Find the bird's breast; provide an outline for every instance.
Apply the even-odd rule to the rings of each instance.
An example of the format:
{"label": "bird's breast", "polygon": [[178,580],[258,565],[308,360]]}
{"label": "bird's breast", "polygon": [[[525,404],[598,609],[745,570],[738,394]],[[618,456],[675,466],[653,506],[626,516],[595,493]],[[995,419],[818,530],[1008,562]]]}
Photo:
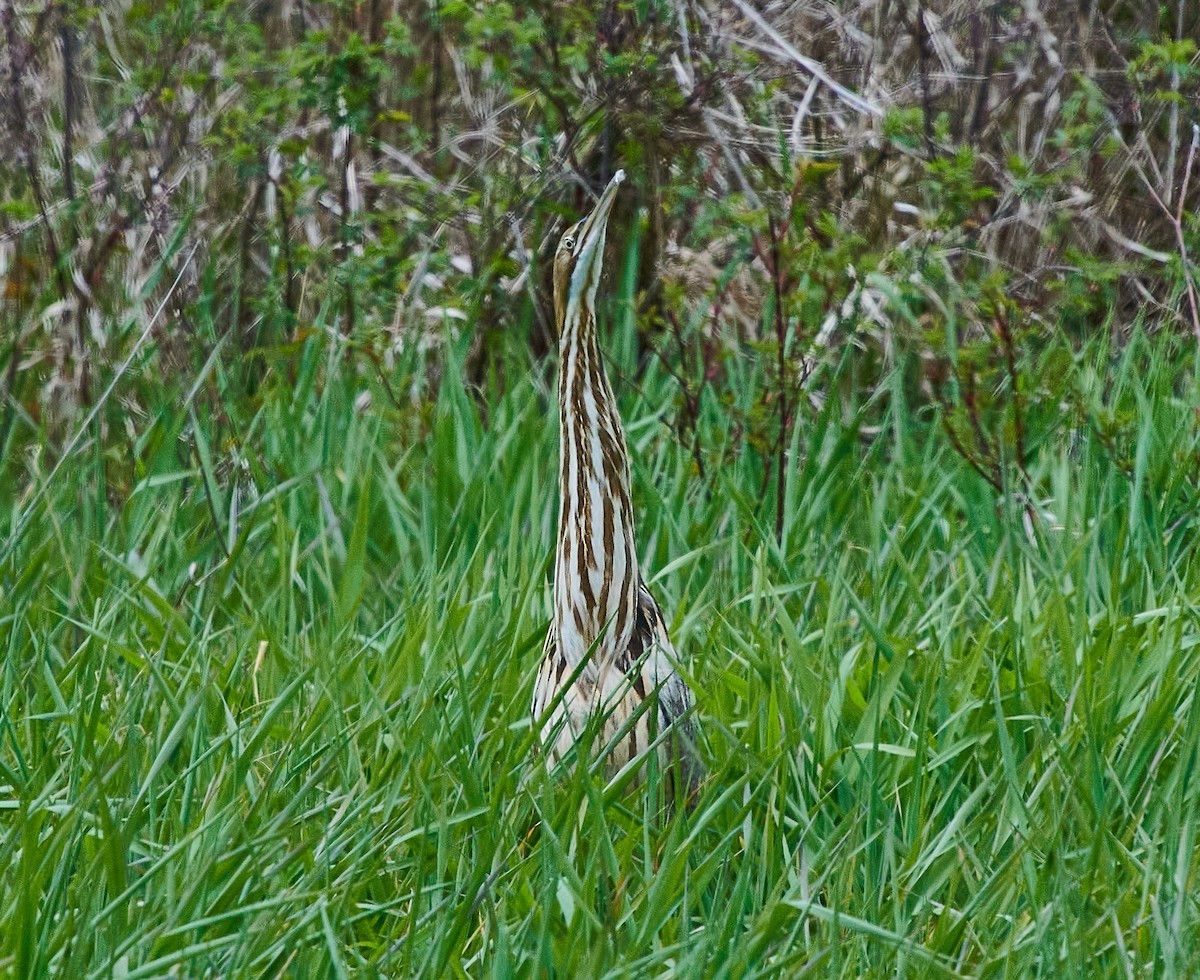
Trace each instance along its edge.
{"label": "bird's breast", "polygon": [[634,541],[634,523],[629,491],[628,462],[624,437],[608,383],[587,369],[599,363],[584,356],[568,360],[560,404],[562,462],[560,484],[560,515],[555,580],[555,616],[561,648],[571,663],[576,663],[595,645],[594,662],[601,663],[603,654],[623,650],[630,640],[635,612],[638,571]]}

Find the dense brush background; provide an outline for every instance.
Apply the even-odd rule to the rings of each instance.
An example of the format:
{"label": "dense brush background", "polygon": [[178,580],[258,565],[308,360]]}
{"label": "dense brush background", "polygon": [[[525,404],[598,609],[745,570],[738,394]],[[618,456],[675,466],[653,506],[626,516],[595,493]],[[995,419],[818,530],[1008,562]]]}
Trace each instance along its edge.
{"label": "dense brush background", "polygon": [[[22,977],[512,976],[1186,977],[1200,967],[1200,388],[1198,366],[1200,7],[1188,0],[975,0],[503,2],[456,0],[0,0],[0,972]],[[547,271],[556,238],[618,166],[628,171],[609,235],[602,336],[630,441],[642,556],[697,695],[710,776],[691,811],[664,811],[659,780],[633,790],[585,768],[552,781],[535,763],[527,704],[546,626],[556,504],[555,347]]]}

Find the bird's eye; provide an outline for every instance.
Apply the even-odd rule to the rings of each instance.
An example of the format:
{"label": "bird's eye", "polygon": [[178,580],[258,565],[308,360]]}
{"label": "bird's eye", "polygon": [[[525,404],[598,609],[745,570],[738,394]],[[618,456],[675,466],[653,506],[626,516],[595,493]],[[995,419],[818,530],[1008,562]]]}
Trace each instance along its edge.
{"label": "bird's eye", "polygon": [[575,240],[572,236],[568,236],[563,239],[563,244],[568,250],[572,250],[575,246]]}

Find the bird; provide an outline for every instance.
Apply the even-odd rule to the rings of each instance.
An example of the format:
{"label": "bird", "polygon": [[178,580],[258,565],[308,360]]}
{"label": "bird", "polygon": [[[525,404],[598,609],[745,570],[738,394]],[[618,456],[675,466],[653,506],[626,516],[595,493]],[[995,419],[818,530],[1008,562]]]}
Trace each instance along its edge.
{"label": "bird", "polygon": [[599,347],[595,309],[610,214],[625,172],[617,170],[591,213],[564,231],[553,258],[554,313],[559,349],[559,507],[553,577],[553,612],[533,690],[532,711],[548,766],[553,768],[569,756],[594,717],[604,764],[611,774],[655,751],[663,773],[678,773],[683,790],[690,795],[699,783],[700,765],[696,747],[692,692],[676,668],[677,657],[660,607],[646,585],[638,562],[627,441]]}

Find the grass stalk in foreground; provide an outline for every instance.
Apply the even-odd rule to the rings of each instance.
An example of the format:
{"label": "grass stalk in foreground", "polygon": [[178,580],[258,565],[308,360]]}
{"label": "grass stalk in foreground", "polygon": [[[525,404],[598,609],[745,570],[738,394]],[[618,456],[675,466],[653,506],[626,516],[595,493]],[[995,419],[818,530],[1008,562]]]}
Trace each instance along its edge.
{"label": "grass stalk in foreground", "polygon": [[[620,974],[887,976],[1187,976],[1196,966],[1196,767],[1200,741],[1195,382],[1160,342],[1136,340],[1114,364],[1091,352],[1078,360],[1080,392],[1130,419],[1118,459],[1109,435],[1048,413],[1029,422],[1040,521],[997,496],[948,446],[935,421],[893,399],[875,440],[860,437],[857,412],[834,402],[799,422],[781,543],[754,452],[734,452],[703,481],[659,420],[674,396],[673,382],[651,366],[636,398],[625,398],[643,550],[698,697],[712,773],[693,811],[661,816],[652,792],[622,792],[585,768],[552,783],[532,761],[528,700],[548,613],[557,452],[544,389],[534,381],[488,396],[487,423],[451,368],[431,412],[355,412],[355,382],[319,338],[310,340],[296,388],[265,387],[257,407],[161,404],[133,446],[134,483],[116,494],[114,451],[93,442],[48,475],[29,462],[36,509],[0,568],[0,967],[16,975],[116,976]],[[696,423],[712,452],[736,443],[728,413],[713,395]],[[729,397],[762,384],[753,367],[740,367]],[[9,501],[5,531],[22,521],[21,501]]]}

